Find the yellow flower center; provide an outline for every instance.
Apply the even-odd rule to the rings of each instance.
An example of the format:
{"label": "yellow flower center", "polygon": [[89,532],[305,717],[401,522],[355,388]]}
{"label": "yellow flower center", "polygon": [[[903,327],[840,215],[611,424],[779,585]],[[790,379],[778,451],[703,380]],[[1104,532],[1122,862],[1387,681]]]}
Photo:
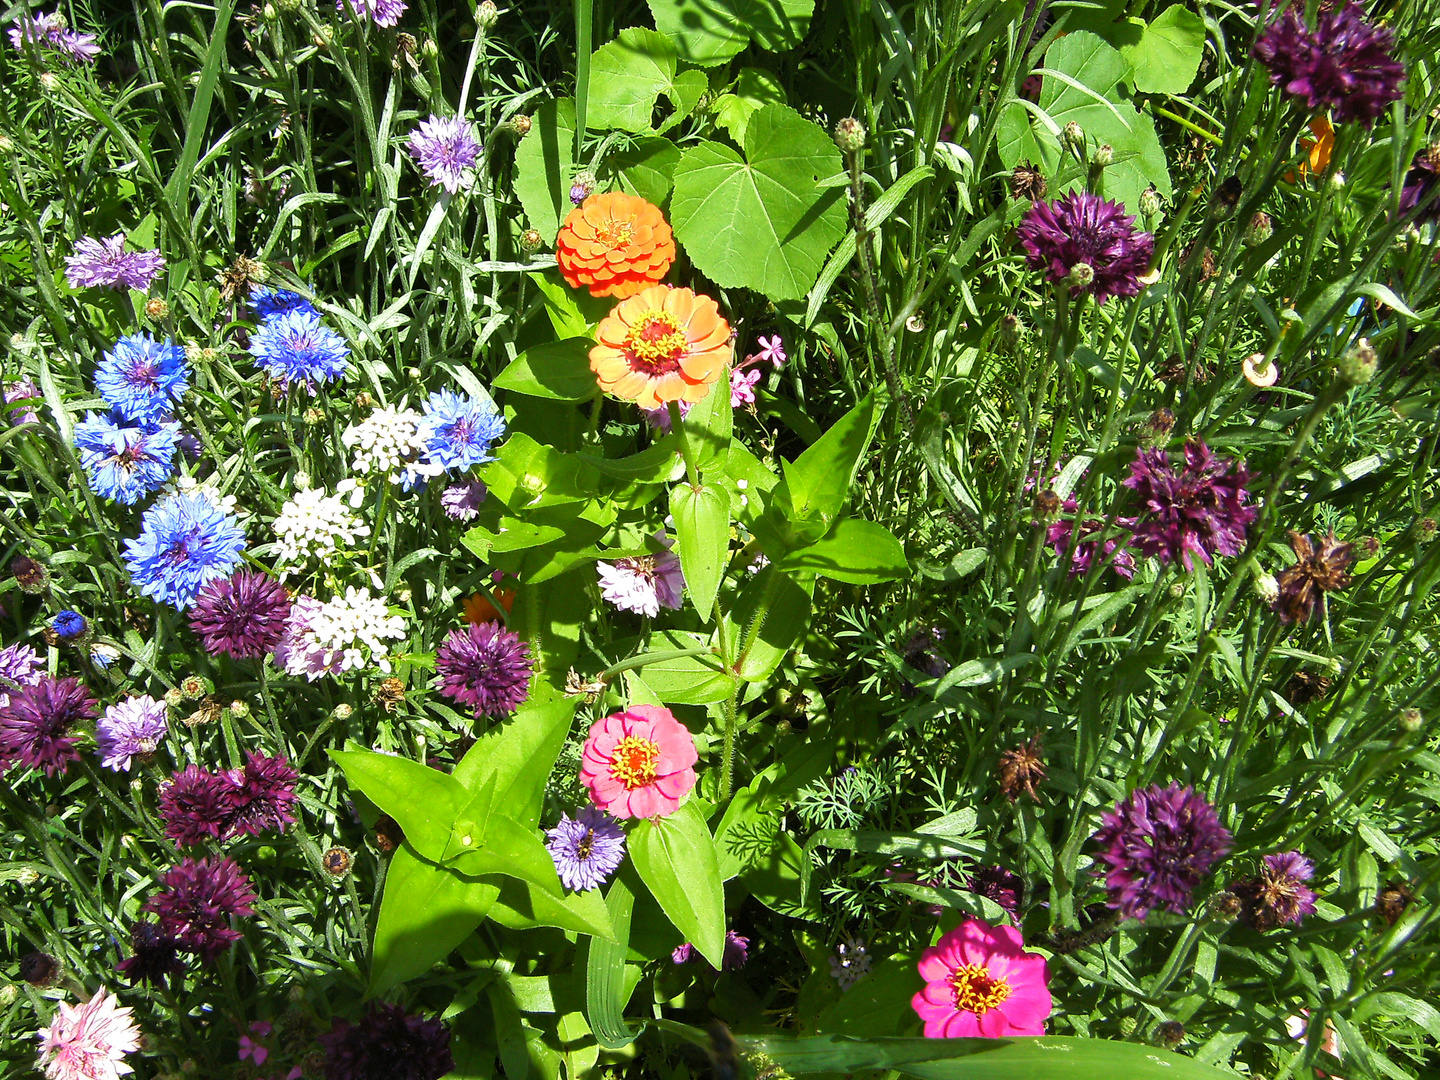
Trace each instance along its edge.
{"label": "yellow flower center", "polygon": [[657,775],[657,764],[660,753],[658,743],[633,735],[623,739],[615,748],[610,769],[611,775],[630,791],[653,783]]}
{"label": "yellow flower center", "polygon": [[632,325],[623,342],[623,349],[633,369],[652,375],[666,374],[679,368],[681,358],[688,353],[689,341],[684,330],[672,315],[663,311],[653,309],[644,313]]}
{"label": "yellow flower center", "polygon": [[1006,980],[992,977],[986,968],[975,965],[967,965],[957,969],[949,978],[954,993],[956,1010],[982,1015],[1003,1002],[1010,996],[1011,988]]}
{"label": "yellow flower center", "polygon": [[617,220],[611,219],[596,227],[596,241],[611,250],[627,246],[631,243],[634,231],[634,222],[629,220]]}

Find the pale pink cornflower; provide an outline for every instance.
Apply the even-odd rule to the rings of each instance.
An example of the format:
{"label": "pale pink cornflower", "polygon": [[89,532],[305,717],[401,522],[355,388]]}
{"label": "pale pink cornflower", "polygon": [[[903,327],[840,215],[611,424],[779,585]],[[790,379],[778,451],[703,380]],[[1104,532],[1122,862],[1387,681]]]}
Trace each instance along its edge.
{"label": "pale pink cornflower", "polygon": [[146,291],[166,263],[159,249],[124,251],[126,236],[121,232],[111,237],[102,239],[85,237],[76,241],[73,255],[66,258],[65,274],[72,288],[100,287],[118,290],[124,288]]}
{"label": "pale pink cornflower", "polygon": [[[667,549],[661,554],[618,559],[613,563],[600,561],[596,564],[602,590],[602,597],[620,610],[656,617],[661,606],[674,610],[681,609],[685,582],[679,557]],[[673,542],[661,532],[656,538],[668,549]]]}
{"label": "pale pink cornflower", "polygon": [[48,1080],[114,1080],[134,1071],[124,1060],[125,1055],[138,1049],[141,1034],[131,1017],[131,1009],[120,1005],[102,986],[88,1002],[77,1006],[60,1003],[50,1025],[38,1033],[41,1043],[41,1063]]}

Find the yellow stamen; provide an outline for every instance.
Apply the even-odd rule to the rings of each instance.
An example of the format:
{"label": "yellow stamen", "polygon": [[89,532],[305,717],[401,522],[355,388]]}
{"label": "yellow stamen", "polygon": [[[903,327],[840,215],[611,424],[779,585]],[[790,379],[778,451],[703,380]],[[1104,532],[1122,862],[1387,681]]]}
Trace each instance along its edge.
{"label": "yellow stamen", "polygon": [[629,790],[649,785],[654,782],[657,775],[657,764],[660,752],[658,743],[633,735],[625,738],[615,748],[610,769],[611,775]]}
{"label": "yellow stamen", "polygon": [[986,968],[975,965],[967,965],[957,969],[949,978],[954,991],[956,1008],[960,1011],[971,1012],[979,1016],[998,1006],[1010,996],[1011,988],[1006,980],[992,977]]}
{"label": "yellow stamen", "polygon": [[623,348],[634,368],[652,373],[662,373],[676,370],[680,360],[688,351],[689,341],[684,330],[673,316],[663,311],[653,309],[644,313],[632,325],[623,342]]}

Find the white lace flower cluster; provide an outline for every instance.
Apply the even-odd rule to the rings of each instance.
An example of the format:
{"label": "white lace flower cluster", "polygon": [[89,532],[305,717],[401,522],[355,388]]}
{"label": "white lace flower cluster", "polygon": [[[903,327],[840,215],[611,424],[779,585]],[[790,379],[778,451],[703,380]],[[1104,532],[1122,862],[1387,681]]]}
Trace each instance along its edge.
{"label": "white lace flower cluster", "polygon": [[387,473],[392,482],[410,487],[442,472],[441,465],[426,459],[426,435],[422,417],[416,410],[389,405],[375,410],[365,420],[347,427],[341,435],[342,444],[354,451],[352,468],[358,474]]}
{"label": "white lace flower cluster", "polygon": [[405,637],[404,618],[390,614],[384,597],[372,596],[368,588],[357,589],[351,585],[345,593],[326,602],[310,616],[305,636],[319,652],[319,661],[339,672],[355,670],[371,662],[387,675],[391,671],[387,642]]}
{"label": "white lace flower cluster", "polygon": [[369,535],[372,529],[353,511],[360,506],[364,495],[363,489],[352,478],[339,482],[334,494],[327,494],[322,487],[299,491],[284,504],[273,525],[277,540],[278,561],[283,566],[296,566],[312,560],[325,561],[338,550],[350,548]]}

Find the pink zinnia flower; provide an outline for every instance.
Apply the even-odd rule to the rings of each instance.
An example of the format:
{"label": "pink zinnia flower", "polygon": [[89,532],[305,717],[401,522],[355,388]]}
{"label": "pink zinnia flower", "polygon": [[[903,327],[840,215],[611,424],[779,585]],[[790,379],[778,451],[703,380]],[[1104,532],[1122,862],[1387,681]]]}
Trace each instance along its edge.
{"label": "pink zinnia flower", "polygon": [[693,767],[698,757],[692,734],[667,708],[636,704],[626,711],[612,715],[593,724],[583,749],[579,780],[589,789],[594,805],[618,818],[653,818],[672,814],[697,781]]}
{"label": "pink zinnia flower", "polygon": [[924,1035],[930,1038],[1031,1036],[1044,1034],[1044,1022],[1052,1010],[1046,961],[1038,954],[1025,952],[1020,932],[1012,926],[992,927],[979,919],[968,919],[924,952],[917,969],[928,985],[912,998],[912,1006],[924,1022]]}
{"label": "pink zinnia flower", "polygon": [[124,1062],[124,1056],[139,1047],[140,1032],[131,1018],[131,1008],[119,1006],[118,1000],[101,987],[87,1003],[76,1006],[61,1003],[49,1027],[40,1031],[41,1059],[46,1076],[52,1080],[112,1080],[133,1072],[133,1068]]}

